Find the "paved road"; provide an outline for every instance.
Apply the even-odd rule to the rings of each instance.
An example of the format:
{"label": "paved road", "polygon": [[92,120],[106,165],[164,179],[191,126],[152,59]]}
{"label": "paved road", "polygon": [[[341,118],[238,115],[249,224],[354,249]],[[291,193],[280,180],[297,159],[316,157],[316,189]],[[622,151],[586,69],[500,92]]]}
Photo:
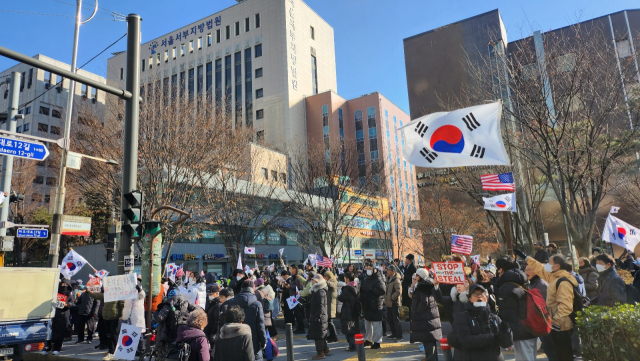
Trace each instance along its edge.
{"label": "paved road", "polygon": [[[74,336],[74,341],[66,342],[60,355],[56,357],[52,355],[43,356],[39,354],[33,353],[25,355],[25,361],[56,361],[83,360],[100,361],[106,352],[93,349],[97,341],[90,345],[84,344],[74,344],[76,339]],[[376,350],[366,349],[367,361],[373,361],[386,360],[419,361],[424,358],[424,354],[418,350],[418,344],[411,344],[407,341],[400,343],[383,343],[381,349]],[[308,340],[303,336],[294,335],[294,360],[310,360],[316,353],[313,341]],[[330,361],[357,361],[357,357],[356,353],[345,351],[347,344],[341,334],[342,341],[328,344],[332,353],[324,359]],[[286,343],[283,332],[282,337],[277,341],[280,351],[280,355],[276,360],[286,360]],[[505,360],[514,360],[514,352],[504,351]],[[548,360],[541,352],[538,356],[538,360]],[[438,352],[442,361],[443,356],[441,351]],[[406,333],[404,338],[408,340],[408,333]]]}

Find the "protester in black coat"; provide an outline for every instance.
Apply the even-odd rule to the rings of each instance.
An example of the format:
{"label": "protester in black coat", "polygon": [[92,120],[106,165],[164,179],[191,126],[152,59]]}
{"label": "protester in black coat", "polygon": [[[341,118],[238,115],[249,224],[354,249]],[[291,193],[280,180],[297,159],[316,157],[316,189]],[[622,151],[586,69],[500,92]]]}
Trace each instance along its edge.
{"label": "protester in black coat", "polygon": [[384,315],[383,309],[384,307],[384,297],[386,293],[386,288],[383,279],[382,274],[378,269],[374,269],[372,263],[366,262],[365,267],[366,275],[360,287],[360,299],[362,303],[363,312],[365,320],[365,346],[371,345],[373,349],[380,348],[380,344],[383,336],[382,322]]}
{"label": "protester in black coat", "polygon": [[245,282],[248,278],[244,270],[236,270],[236,274],[235,279],[233,279],[232,282],[235,280],[235,284],[230,285],[231,288],[232,286],[234,290],[234,294],[239,294],[241,290],[244,280]]}
{"label": "protester in black coat", "polygon": [[220,314],[220,310],[221,302],[219,296],[219,292],[220,290],[218,284],[207,286],[207,292],[208,296],[207,305],[205,311],[207,315],[207,324],[203,330],[208,339],[213,345],[215,336],[219,333]]}
{"label": "protester in black coat", "polygon": [[437,342],[442,339],[441,322],[437,303],[433,295],[434,285],[426,269],[421,268],[415,273],[420,277],[416,285],[412,295],[411,320],[410,328],[411,332],[410,337],[410,342],[422,342],[424,346],[426,356],[426,360],[433,360],[437,359]]}
{"label": "protester in black coat", "polygon": [[359,321],[360,319],[360,311],[361,309],[357,291],[357,283],[355,282],[353,273],[345,271],[344,276],[347,285],[342,287],[341,293],[337,298],[339,302],[342,302],[342,307],[340,316],[341,324],[341,331],[346,337],[349,346],[346,350],[351,352],[356,351],[354,335],[360,333]]}
{"label": "protester in black coat", "polygon": [[534,256],[534,260],[535,259],[539,262],[544,264],[549,262],[549,252],[544,249],[544,244],[541,242],[537,242],[534,247],[535,247],[536,252]]}
{"label": "protester in black coat", "polygon": [[226,322],[220,331],[219,337],[213,348],[211,360],[216,361],[226,361],[230,360],[245,361],[255,361],[255,356],[253,346],[251,329],[248,325],[244,324],[245,316],[243,309],[237,305],[231,305],[227,311],[224,321]]}
{"label": "protester in black coat", "polygon": [[71,286],[64,281],[61,281],[58,288],[58,293],[67,297],[67,301],[63,304],[61,308],[57,308],[51,324],[51,346],[49,350],[52,350],[54,355],[57,355],[61,350],[67,332],[71,326],[69,318],[70,311],[75,305],[75,300],[73,296],[73,290]]}
{"label": "protester in black coat", "polygon": [[245,319],[244,323],[248,325],[251,329],[254,353],[258,354],[265,347],[267,343],[263,309],[262,304],[257,299],[254,293],[254,283],[250,280],[245,280],[239,294],[235,295],[230,305],[239,305],[243,310],[245,314]]}
{"label": "protester in black coat", "polygon": [[412,283],[412,278],[416,271],[414,264],[414,259],[415,259],[413,254],[408,254],[405,258],[404,262],[405,266],[403,268],[402,291],[402,305],[411,308],[412,301],[408,294],[408,290]]}
{"label": "protester in black coat", "polygon": [[513,337],[514,341],[533,339],[536,338],[525,330],[520,321],[526,318],[527,306],[526,293],[524,288],[528,281],[525,272],[515,268],[504,271],[499,267],[498,272],[502,273],[498,281],[497,300],[499,315],[502,321],[509,323],[513,332]]}
{"label": "protester in black coat", "polygon": [[310,292],[310,305],[309,330],[307,335],[307,339],[314,340],[317,354],[313,359],[319,359],[331,353],[325,340],[328,330],[327,295],[328,287],[322,275],[317,274],[311,279],[312,285]]}
{"label": "protester in black coat", "polygon": [[93,299],[87,291],[80,294],[80,295],[76,303],[76,307],[78,311],[78,319],[76,324],[78,336],[78,341],[75,343],[80,343],[84,342],[85,325],[87,330],[87,343],[91,343],[93,337],[95,326],[95,317],[97,316],[100,306],[101,301]]}
{"label": "protester in black coat", "polygon": [[[454,322],[453,333],[448,335],[448,340],[449,344],[458,350],[462,351],[459,357],[457,355],[456,359],[467,361],[477,360],[490,361],[503,361],[504,359],[500,348],[507,348],[513,345],[511,331],[507,323],[501,322],[500,318],[491,312],[488,306],[486,306],[487,296],[486,290],[481,285],[473,285],[470,289],[470,302],[466,304],[466,311],[458,315]],[[480,302],[484,302],[483,306]]]}

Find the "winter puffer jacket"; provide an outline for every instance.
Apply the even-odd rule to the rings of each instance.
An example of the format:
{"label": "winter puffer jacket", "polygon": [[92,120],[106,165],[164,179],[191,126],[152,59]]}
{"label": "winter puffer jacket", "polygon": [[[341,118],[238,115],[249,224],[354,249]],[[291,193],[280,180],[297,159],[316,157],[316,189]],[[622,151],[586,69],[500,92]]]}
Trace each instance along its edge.
{"label": "winter puffer jacket", "polygon": [[76,308],[78,311],[78,315],[82,316],[97,315],[100,308],[100,301],[96,300],[92,297],[86,292],[81,293],[76,302]]}
{"label": "winter puffer jacket", "polygon": [[124,301],[124,307],[122,313],[122,317],[124,321],[128,320],[131,325],[145,329],[146,325],[144,310],[145,296],[145,292],[141,290],[138,294],[136,300],[129,299]]}
{"label": "winter puffer jacket", "polygon": [[524,287],[528,287],[527,277],[525,273],[518,269],[510,269],[502,274],[497,283],[497,304],[501,320],[509,324],[513,332],[513,337],[514,341],[526,340],[536,338],[524,329],[521,320],[526,319],[527,315],[527,302],[526,293]]}
{"label": "winter puffer jacket", "polygon": [[398,273],[394,273],[386,282],[385,303],[386,307],[401,306],[402,286]]}
{"label": "winter puffer jacket", "polygon": [[51,326],[52,333],[51,336],[52,340],[57,341],[62,341],[65,337],[68,329],[70,329],[70,309],[75,306],[75,300],[73,296],[73,292],[71,286],[63,282],[58,288],[58,293],[67,296],[66,306],[62,308],[56,308],[54,317],[53,318]]}
{"label": "winter puffer jacket", "polygon": [[[559,270],[555,272],[549,273],[544,270],[544,265],[532,258],[527,256],[526,260],[528,265],[532,268],[534,273],[544,280],[548,282],[547,297],[546,301],[548,309],[552,317],[552,323],[560,327],[561,331],[573,330],[574,325],[569,315],[573,312],[573,298],[574,300],[573,288],[578,286],[577,282],[571,274],[565,270]],[[567,278],[570,282],[561,282],[558,288],[556,285],[559,278]]]}
{"label": "winter puffer jacket", "polygon": [[206,327],[203,330],[209,339],[211,340],[213,336],[218,334],[219,330],[220,313],[220,309],[221,303],[219,298],[214,298],[208,305],[206,310],[208,322]]}
{"label": "winter puffer jacket", "polygon": [[336,318],[337,310],[337,302],[338,282],[337,280],[331,271],[325,272],[325,276],[329,275],[329,280],[326,281],[328,290],[327,291],[327,310],[328,316],[332,319]]}
{"label": "winter puffer jacket", "polygon": [[[488,307],[474,307],[471,303],[467,303],[465,307],[466,311],[458,315],[454,322],[453,332],[448,337],[449,344],[456,348],[456,359],[466,361],[478,360],[489,361],[503,361],[504,358],[500,347],[509,348],[513,343],[511,339],[511,333],[506,331],[500,332],[500,328],[504,327],[499,317],[492,313]],[[460,356],[458,356],[458,350],[462,351]]]}
{"label": "winter puffer jacket", "polygon": [[421,279],[416,286],[412,297],[411,320],[410,328],[411,332],[410,338],[410,342],[432,342],[442,340],[441,322],[437,303],[433,295],[434,286],[432,280],[423,280]]}
{"label": "winter puffer jacket", "polygon": [[589,264],[586,266],[581,266],[578,271],[580,275],[584,280],[584,287],[586,292],[586,296],[592,299],[597,295],[598,281],[599,278],[597,270]]}
{"label": "winter puffer jacket", "polygon": [[184,325],[178,329],[178,334],[175,342],[183,342],[187,340],[191,340],[189,343],[191,350],[188,361],[210,361],[210,355],[209,344],[204,332],[202,330]]}
{"label": "winter puffer jacket", "polygon": [[[338,280],[337,287],[338,288],[337,297],[338,297],[342,293],[342,289],[346,284],[345,282],[339,281]],[[342,305],[342,301],[341,301],[337,298],[336,313],[339,314],[341,314]]]}
{"label": "winter puffer jacket", "polygon": [[613,266],[611,268],[600,273],[599,274],[599,286],[597,290],[596,295],[590,302],[591,305],[595,305],[613,307],[617,303],[623,304],[626,303],[626,285],[620,276],[616,272]]}
{"label": "winter puffer jacket", "polygon": [[310,296],[310,303],[309,330],[307,335],[307,339],[312,340],[320,340],[324,339],[327,333],[328,327],[327,298],[327,281],[321,280],[314,284],[311,289]]}
{"label": "winter puffer jacket", "polygon": [[213,361],[226,361],[230,360],[245,361],[254,361],[255,357],[252,340],[251,339],[251,328],[245,324],[231,323],[223,326],[220,331],[220,338],[216,341],[213,352]]}
{"label": "winter puffer jacket", "polygon": [[360,290],[360,299],[362,303],[363,312],[365,320],[374,322],[378,321],[382,321],[383,318],[384,298],[386,290],[382,276],[382,274],[375,268],[371,276],[366,276],[362,282]]}
{"label": "winter puffer jacket", "polygon": [[341,293],[338,297],[338,301],[342,302],[341,314],[340,316],[342,333],[346,335],[354,335],[360,332],[359,323],[360,315],[354,312],[356,304],[360,305],[356,289],[352,286],[344,285]]}

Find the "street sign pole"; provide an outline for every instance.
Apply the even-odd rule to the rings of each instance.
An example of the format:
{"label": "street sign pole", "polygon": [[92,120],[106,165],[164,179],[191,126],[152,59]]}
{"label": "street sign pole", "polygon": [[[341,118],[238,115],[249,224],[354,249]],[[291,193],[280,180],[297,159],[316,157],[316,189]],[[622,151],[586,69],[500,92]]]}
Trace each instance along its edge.
{"label": "street sign pole", "polygon": [[[6,129],[11,132],[15,132],[16,128],[16,117],[19,105],[19,87],[21,76],[20,72],[12,72],[11,75],[9,97],[8,115]],[[7,194],[7,198],[11,188],[11,182],[13,167],[13,156],[6,155],[3,156],[2,169],[2,173],[0,181],[0,190]],[[3,203],[0,213],[0,221],[7,221],[9,212],[10,204],[9,200],[7,199]],[[0,240],[6,236],[6,228],[0,228]],[[4,252],[0,252],[0,267],[4,267]]]}
{"label": "street sign pole", "polygon": [[[138,146],[140,95],[140,27],[141,17],[136,14],[129,14],[127,17],[128,26],[127,39],[127,59],[125,87],[133,96],[126,101],[125,109],[123,164],[122,195],[127,194],[137,189]],[[133,257],[133,245],[127,232],[122,232],[120,242],[118,242],[117,263],[117,275],[128,273],[124,267],[124,261],[126,256]],[[121,197],[121,208],[122,212],[121,217],[125,225],[130,223],[124,212],[130,206],[125,197]]]}

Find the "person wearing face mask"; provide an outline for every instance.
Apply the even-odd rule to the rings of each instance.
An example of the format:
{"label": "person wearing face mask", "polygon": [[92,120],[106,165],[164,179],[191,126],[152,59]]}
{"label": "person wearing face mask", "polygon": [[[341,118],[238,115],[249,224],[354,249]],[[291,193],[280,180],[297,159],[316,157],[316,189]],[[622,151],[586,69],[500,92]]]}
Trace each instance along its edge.
{"label": "person wearing face mask", "polygon": [[453,323],[453,332],[447,336],[447,340],[456,350],[456,360],[464,360],[503,361],[504,357],[500,348],[507,348],[513,345],[512,336],[512,332],[507,322],[502,322],[500,318],[491,312],[487,304],[488,296],[486,289],[480,285],[472,285],[469,291],[469,303],[466,304],[465,311],[457,316]]}
{"label": "person wearing face mask", "polygon": [[313,356],[311,360],[323,359],[330,354],[330,350],[325,339],[328,332],[327,294],[328,289],[327,284],[322,275],[316,274],[311,280],[312,285],[310,293],[310,304],[309,331],[307,335],[307,339],[314,340],[317,355]]}
{"label": "person wearing face mask", "polygon": [[234,291],[234,294],[239,294],[242,287],[243,282],[248,279],[248,277],[245,272],[244,270],[238,269],[234,271],[235,275],[232,280],[230,287],[232,287]]}
{"label": "person wearing face mask", "polygon": [[599,279],[599,285],[596,292],[596,296],[588,303],[591,305],[595,305],[613,307],[617,302],[622,304],[626,303],[626,285],[622,279],[615,270],[615,261],[609,254],[602,254],[595,257],[596,261],[596,270],[598,271]]}
{"label": "person wearing face mask", "polygon": [[548,309],[552,318],[552,330],[550,334],[550,338],[552,342],[552,350],[556,357],[555,360],[562,361],[566,360],[570,361],[574,360],[572,342],[571,337],[572,337],[574,325],[570,316],[573,312],[574,288],[578,286],[576,279],[566,270],[567,264],[565,258],[560,255],[556,255],[550,256],[549,263],[543,265],[531,257],[526,256],[522,251],[516,249],[513,253],[526,261],[536,275],[549,283],[546,300]]}
{"label": "person wearing face mask", "polygon": [[386,291],[382,275],[378,270],[374,268],[372,263],[367,262],[364,267],[365,271],[365,276],[362,282],[360,292],[360,299],[362,303],[363,312],[365,320],[365,346],[371,346],[372,349],[379,349],[383,333],[382,326],[384,299]]}
{"label": "person wearing face mask", "polygon": [[422,360],[431,361],[437,361],[437,346],[436,342],[442,338],[441,322],[436,300],[433,294],[434,288],[434,284],[427,270],[423,268],[418,268],[415,274],[419,277],[412,295],[412,299],[410,332],[410,343],[419,342],[423,343],[426,358]]}
{"label": "person wearing face mask", "polygon": [[213,347],[219,331],[220,309],[221,304],[220,293],[220,287],[216,284],[208,285],[206,290],[208,301],[205,312],[206,312],[208,321],[206,327],[204,328],[204,332]]}

